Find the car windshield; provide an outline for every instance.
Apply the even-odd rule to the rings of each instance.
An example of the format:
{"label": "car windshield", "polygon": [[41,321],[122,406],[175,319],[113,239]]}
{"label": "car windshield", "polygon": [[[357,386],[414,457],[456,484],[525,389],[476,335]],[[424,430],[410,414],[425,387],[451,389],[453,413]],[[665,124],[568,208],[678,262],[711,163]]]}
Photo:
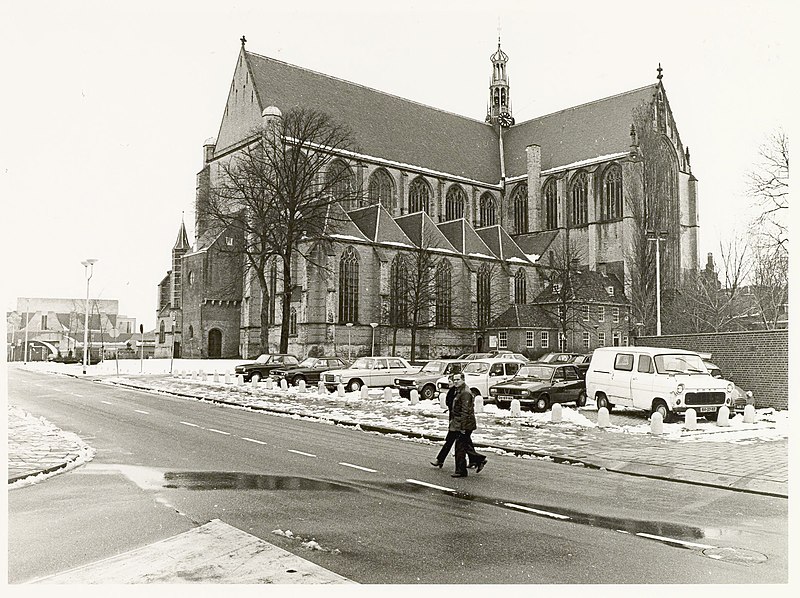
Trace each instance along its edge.
{"label": "car windshield", "polygon": [[352,364],[351,369],[373,369],[375,364],[374,360],[369,359],[365,358],[359,358]]}
{"label": "car windshield", "polygon": [[543,380],[550,380],[553,368],[542,366],[523,366],[516,375],[515,378],[535,378]]}
{"label": "car windshield", "polygon": [[431,361],[424,365],[424,368],[420,371],[428,373],[440,374],[444,373],[446,363],[439,361]]}
{"label": "car windshield", "polygon": [[301,361],[299,365],[305,367],[314,367],[317,365],[318,359],[313,357],[309,357]]}
{"label": "car windshield", "polygon": [[469,364],[464,368],[463,372],[466,374],[480,374],[488,372],[489,368],[489,364],[481,362],[474,362]]}
{"label": "car windshield", "polygon": [[270,355],[264,354],[262,354],[257,358],[255,362],[259,364],[267,364],[270,359]]}
{"label": "car windshield", "polygon": [[663,354],[654,356],[655,367],[659,373],[672,373],[693,374],[698,373],[707,374],[708,371],[700,356],[691,354]]}

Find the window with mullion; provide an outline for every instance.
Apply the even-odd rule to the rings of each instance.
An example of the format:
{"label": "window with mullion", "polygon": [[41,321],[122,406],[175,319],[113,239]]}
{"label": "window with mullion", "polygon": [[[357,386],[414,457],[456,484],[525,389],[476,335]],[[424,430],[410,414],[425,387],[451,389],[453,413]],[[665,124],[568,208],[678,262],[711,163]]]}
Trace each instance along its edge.
{"label": "window with mullion", "polygon": [[455,220],[463,217],[464,210],[464,206],[466,202],[466,194],[462,188],[458,185],[452,185],[447,192],[445,202],[445,221]]}
{"label": "window with mullion", "polygon": [[412,182],[409,191],[409,213],[413,213],[422,211],[430,215],[430,200],[431,192],[428,184],[422,177],[417,177]]}
{"label": "window with mullion", "polygon": [[490,278],[490,272],[488,266],[484,264],[480,269],[477,276],[477,322],[479,328],[485,328],[489,322],[491,310],[490,287],[491,283]]}
{"label": "window with mullion", "polygon": [[515,294],[514,300],[515,304],[527,304],[526,291],[527,293],[526,284],[526,271],[521,267],[517,272],[515,276],[514,286]]}
{"label": "window with mullion", "polygon": [[484,193],[480,199],[480,222],[479,226],[483,227],[488,226],[492,226],[496,224],[496,212],[494,198],[490,193]]}
{"label": "window with mullion", "polygon": [[571,188],[572,208],[570,216],[571,216],[571,226],[580,226],[588,224],[588,175],[584,172],[580,172],[574,177]]}
{"label": "window with mullion", "polygon": [[558,208],[557,187],[555,179],[551,179],[545,184],[544,193],[544,197],[545,229],[552,230],[558,228]]}
{"label": "window with mullion", "polygon": [[436,279],[436,293],[435,316],[435,322],[437,326],[451,326],[451,299],[452,295],[451,278],[451,268],[449,262],[442,260],[437,268]]}
{"label": "window with mullion", "polygon": [[368,188],[368,193],[369,205],[380,204],[390,212],[394,209],[394,187],[392,179],[388,172],[382,168],[374,172],[370,178]]}
{"label": "window with mullion", "polygon": [[603,182],[603,197],[601,207],[601,215],[604,220],[612,220],[622,218],[622,181],[621,170],[619,166],[615,164],[608,168],[605,174]]}
{"label": "window with mullion", "polygon": [[515,188],[513,195],[512,202],[514,213],[514,229],[516,233],[524,233],[528,232],[528,184],[522,183]]}
{"label": "window with mullion", "polygon": [[359,266],[357,254],[352,247],[348,247],[343,254],[340,260],[339,287],[339,322],[344,323],[350,322],[354,323],[358,321],[358,297],[359,275]]}

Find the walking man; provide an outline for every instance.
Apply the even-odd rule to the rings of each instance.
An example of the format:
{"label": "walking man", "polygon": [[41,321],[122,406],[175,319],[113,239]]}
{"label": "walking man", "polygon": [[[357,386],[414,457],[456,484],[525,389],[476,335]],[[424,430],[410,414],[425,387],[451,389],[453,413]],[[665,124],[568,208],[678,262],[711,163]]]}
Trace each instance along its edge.
{"label": "walking man", "polygon": [[[460,432],[448,429],[443,446],[438,453],[436,459],[430,462],[434,467],[442,468],[443,465],[453,445],[460,435]],[[453,402],[458,390],[454,382],[454,375],[449,376],[450,387],[446,395],[445,401],[449,415],[449,420],[453,420]],[[472,455],[471,455],[469,455],[469,468],[477,467]]]}
{"label": "walking man", "polygon": [[471,391],[466,387],[463,373],[453,374],[456,391],[453,402],[452,413],[448,430],[458,432],[455,445],[455,473],[450,477],[467,477],[467,454],[476,465],[475,472],[479,473],[484,467],[487,461],[487,457],[476,452],[471,439],[471,434],[477,427],[474,411],[474,398]]}

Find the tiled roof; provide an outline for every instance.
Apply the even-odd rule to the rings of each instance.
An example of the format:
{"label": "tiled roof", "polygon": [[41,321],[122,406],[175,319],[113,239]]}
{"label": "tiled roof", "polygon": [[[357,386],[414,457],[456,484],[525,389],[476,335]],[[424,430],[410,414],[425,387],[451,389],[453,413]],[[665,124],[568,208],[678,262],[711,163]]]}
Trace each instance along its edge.
{"label": "tiled roof", "polygon": [[520,248],[508,234],[499,224],[494,226],[477,229],[476,232],[497,257],[504,261],[517,259],[525,262],[529,262],[528,258]]}
{"label": "tiled roof", "polygon": [[362,154],[495,184],[500,180],[498,140],[494,129],[483,122],[444,111],[337,78],[249,52],[245,52],[262,107],[274,105],[285,112],[299,105],[323,111],[350,127]]}
{"label": "tiled roof", "polygon": [[348,214],[343,209],[338,202],[331,202],[328,207],[324,229],[325,235],[342,240],[353,240],[357,241],[368,242],[369,240],[355,224]]}
{"label": "tiled roof", "polygon": [[630,126],[633,121],[633,111],[640,103],[652,101],[658,84],[652,84],[644,87],[526,121],[510,128],[504,134],[506,177],[513,177],[527,173],[526,146],[537,143],[541,148],[541,169],[545,170],[600,156],[630,150]]}
{"label": "tiled roof", "polygon": [[523,252],[528,256],[543,256],[558,235],[558,231],[541,231],[539,232],[527,233],[514,236],[513,239]]}
{"label": "tiled roof", "polygon": [[492,257],[496,257],[491,250],[477,233],[468,223],[464,218],[438,224],[437,226],[444,235],[456,250],[468,256],[477,256],[482,255]]}
{"label": "tiled roof", "polygon": [[413,244],[387,210],[380,204],[369,206],[349,211],[347,214],[368,240],[378,243],[395,244],[413,248]]}
{"label": "tiled roof", "polygon": [[[574,295],[573,300],[610,304],[627,304],[627,299],[625,295],[623,286],[615,275],[586,270],[570,271],[570,278]],[[558,301],[557,295],[554,294],[551,287],[547,285],[534,300],[534,303],[545,304],[551,304]],[[614,295],[608,295],[607,287],[614,287]]]}
{"label": "tiled roof", "polygon": [[528,304],[514,304],[492,321],[488,327],[489,329],[508,328],[525,328],[556,329],[558,324],[546,313],[540,305]]}
{"label": "tiled roof", "polygon": [[441,249],[455,253],[458,252],[439,229],[434,221],[424,212],[418,212],[416,213],[399,217],[395,219],[396,223],[401,227],[409,239],[413,242],[416,247],[426,249]]}

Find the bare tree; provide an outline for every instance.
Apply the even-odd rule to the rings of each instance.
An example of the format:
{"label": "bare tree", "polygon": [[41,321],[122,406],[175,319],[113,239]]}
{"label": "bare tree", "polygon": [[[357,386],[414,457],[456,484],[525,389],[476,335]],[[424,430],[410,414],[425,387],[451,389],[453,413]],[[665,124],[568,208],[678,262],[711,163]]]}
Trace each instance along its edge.
{"label": "bare tree", "polygon": [[293,283],[292,258],[296,253],[312,259],[303,249],[314,244],[303,242],[322,236],[332,224],[332,204],[337,201],[350,201],[359,193],[348,169],[328,168],[336,157],[355,150],[352,132],[321,111],[296,107],[283,116],[272,119],[263,130],[255,130],[242,149],[228,161],[221,163],[219,175],[212,181],[207,210],[212,223],[221,229],[231,228],[240,231],[244,246],[240,250],[244,260],[245,274],[254,273],[261,290],[261,344],[264,351],[268,351],[270,288],[266,271],[267,263],[273,258],[278,259],[282,270],[282,284],[280,353],[288,350],[290,312]]}
{"label": "bare tree", "polygon": [[760,211],[753,224],[753,232],[760,240],[759,245],[765,244],[780,247],[788,252],[788,214],[789,192],[789,157],[788,138],[781,129],[770,135],[767,142],[759,148],[760,162],[747,174],[749,195],[753,198],[754,204]]}
{"label": "bare tree", "polygon": [[785,249],[785,245],[780,244],[770,247],[757,247],[754,252],[753,284],[752,289],[758,308],[758,316],[764,329],[772,329],[780,327],[782,319],[786,317],[785,309],[788,302],[788,253]]}

